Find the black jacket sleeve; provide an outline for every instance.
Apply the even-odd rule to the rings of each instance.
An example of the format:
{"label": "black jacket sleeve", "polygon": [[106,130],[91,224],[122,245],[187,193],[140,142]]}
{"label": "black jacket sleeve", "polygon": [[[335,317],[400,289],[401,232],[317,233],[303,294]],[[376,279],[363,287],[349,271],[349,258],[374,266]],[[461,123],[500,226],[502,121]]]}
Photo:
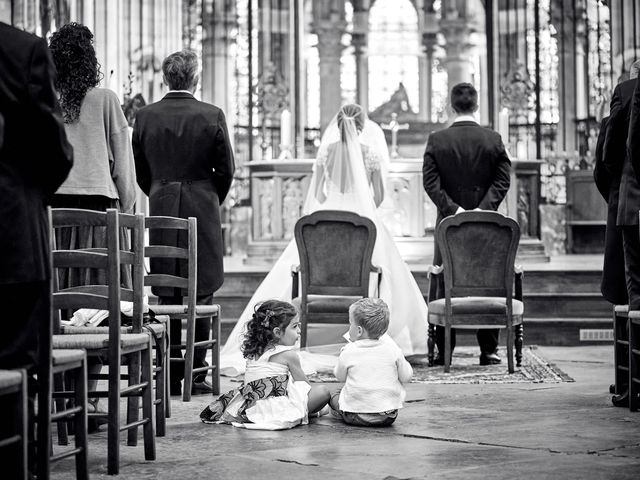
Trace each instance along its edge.
{"label": "black jacket sleeve", "polygon": [[640,182],[640,77],[638,77],[635,88],[631,105],[630,121],[628,135],[628,154],[630,157],[632,166],[637,180]]}
{"label": "black jacket sleeve", "polygon": [[624,107],[619,84],[614,90],[611,101],[609,121],[605,136],[603,151],[603,164],[607,171],[614,177],[621,172],[626,153],[625,138],[627,134],[626,130],[628,127],[627,120],[627,113]]}
{"label": "black jacket sleeve", "polygon": [[214,150],[212,154],[212,167],[214,170],[214,181],[220,204],[225,200],[230,188],[235,170],[234,158],[224,114],[221,109],[218,118],[218,129],[214,145]]}
{"label": "black jacket sleeve", "polygon": [[140,137],[139,120],[138,118],[134,125],[132,137],[132,148],[133,150],[137,182],[143,192],[148,196],[149,196],[151,184],[151,177],[149,165],[143,148],[141,142]]}
{"label": "black jacket sleeve", "polygon": [[497,210],[500,204],[505,197],[510,187],[510,178],[511,162],[502,141],[498,140],[496,147],[496,157],[495,170],[493,182],[480,202],[478,208],[485,210]]}
{"label": "black jacket sleeve", "polygon": [[594,180],[597,187],[600,193],[607,202],[608,201],[610,186],[612,178],[611,175],[604,166],[603,151],[605,137],[608,124],[608,116],[602,119],[601,125],[596,144],[595,153]]}
{"label": "black jacket sleeve", "polygon": [[426,192],[443,216],[454,215],[459,207],[452,199],[442,187],[439,171],[435,156],[435,148],[432,139],[430,135],[425,151],[423,160],[423,185]]}
{"label": "black jacket sleeve", "polygon": [[60,108],[54,88],[55,68],[51,55],[45,41],[41,39],[34,43],[28,73],[28,90],[36,110],[36,114],[33,118],[34,131],[38,132],[39,138],[38,142],[46,151],[42,156],[42,164],[33,170],[37,182],[46,197],[52,195],[65,180],[73,164],[73,149],[67,139]]}

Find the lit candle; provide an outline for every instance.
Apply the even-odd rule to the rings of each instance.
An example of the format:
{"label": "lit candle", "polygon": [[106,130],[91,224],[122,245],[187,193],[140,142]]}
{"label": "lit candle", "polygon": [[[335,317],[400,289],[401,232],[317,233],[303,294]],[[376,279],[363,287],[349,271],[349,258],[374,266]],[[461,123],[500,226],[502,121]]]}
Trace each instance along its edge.
{"label": "lit candle", "polygon": [[283,148],[289,147],[291,144],[291,114],[288,109],[284,109],[281,114],[280,131],[280,142]]}
{"label": "lit candle", "polygon": [[507,145],[509,142],[509,114],[507,109],[503,108],[498,115],[498,132],[500,135],[504,144]]}

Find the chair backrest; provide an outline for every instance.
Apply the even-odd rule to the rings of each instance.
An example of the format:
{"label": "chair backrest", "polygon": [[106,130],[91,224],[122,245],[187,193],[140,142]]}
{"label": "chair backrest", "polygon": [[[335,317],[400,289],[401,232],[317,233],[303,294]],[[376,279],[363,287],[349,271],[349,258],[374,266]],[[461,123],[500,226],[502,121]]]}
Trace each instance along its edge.
{"label": "chair backrest", "polygon": [[[76,209],[54,209],[48,208],[50,230],[52,277],[52,307],[55,313],[53,331],[58,334],[60,327],[60,310],[74,310],[85,308],[109,310],[109,334],[112,339],[120,339],[120,300],[133,301],[133,290],[120,288],[120,267],[119,222],[117,209],[110,209],[104,212]],[[106,251],[78,250],[56,250],[54,232],[56,228],[93,226],[106,227],[107,241]],[[107,285],[84,285],[65,288],[58,288],[57,268],[88,268],[105,270]]]}
{"label": "chair backrest", "polygon": [[325,295],[368,296],[370,274],[372,266],[371,260],[376,239],[376,227],[372,221],[353,212],[324,210],[312,213],[299,219],[295,226],[294,233],[300,259],[301,283],[301,291],[303,299],[310,294]]}
{"label": "chair backrest", "polygon": [[520,235],[520,230],[516,221],[499,213],[491,211],[468,211],[443,219],[436,229],[436,239],[443,256],[445,294],[446,298],[465,296],[496,296],[511,299],[513,294],[514,266]]}
{"label": "chair backrest", "polygon": [[[162,216],[151,216],[145,218],[145,226],[149,231],[150,245],[145,248],[145,256],[151,260],[151,273],[144,277],[144,285],[152,287],[178,289],[187,293],[187,304],[191,311],[195,312],[197,280],[197,219],[191,216],[187,219]],[[186,248],[177,246],[183,244]]]}

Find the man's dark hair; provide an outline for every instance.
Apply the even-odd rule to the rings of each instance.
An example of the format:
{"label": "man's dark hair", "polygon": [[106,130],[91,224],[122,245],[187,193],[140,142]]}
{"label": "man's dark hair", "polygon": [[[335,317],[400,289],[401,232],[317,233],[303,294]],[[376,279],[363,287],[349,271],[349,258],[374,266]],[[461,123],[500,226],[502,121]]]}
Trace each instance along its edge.
{"label": "man's dark hair", "polygon": [[469,83],[461,83],[454,86],[451,91],[451,105],[454,111],[459,114],[470,114],[475,112],[478,107],[478,97],[477,90]]}

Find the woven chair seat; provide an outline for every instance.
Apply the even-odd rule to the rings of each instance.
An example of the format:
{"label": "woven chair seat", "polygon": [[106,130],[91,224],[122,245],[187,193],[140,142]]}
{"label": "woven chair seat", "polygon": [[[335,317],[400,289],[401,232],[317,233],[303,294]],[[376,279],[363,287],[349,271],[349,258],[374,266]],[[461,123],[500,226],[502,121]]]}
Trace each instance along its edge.
{"label": "woven chair seat", "polygon": [[54,366],[58,366],[79,361],[80,361],[86,358],[86,354],[85,350],[79,349],[54,349],[52,353],[52,361]]}
{"label": "woven chair seat", "polygon": [[20,372],[5,370],[0,370],[0,389],[3,389],[15,386],[21,384],[22,380],[22,376]]}
{"label": "woven chair seat", "polygon": [[[472,297],[456,297],[451,299],[451,303],[453,315],[463,315],[467,314],[478,315],[507,315],[506,300],[504,297]],[[429,304],[429,316],[445,316],[445,298],[432,301]],[[521,316],[524,312],[524,305],[522,301],[512,299],[513,316]]]}
{"label": "woven chair seat", "polygon": [[[63,334],[71,334],[75,335],[82,334],[108,334],[108,327],[87,327],[67,326],[63,326],[61,330]],[[145,330],[147,327],[156,335],[164,333],[166,329],[164,323],[150,323],[145,325]],[[121,328],[121,334],[131,334],[133,326],[126,326]]]}
{"label": "woven chair seat", "polygon": [[[159,316],[167,316],[171,317],[182,316],[186,316],[188,307],[185,305],[154,305],[152,309],[158,319]],[[196,305],[195,314],[196,312],[196,317],[203,317],[215,315],[219,312],[219,305]]]}
{"label": "woven chair seat", "polygon": [[[84,348],[90,350],[107,348],[109,343],[109,336],[106,334],[79,334],[77,335],[54,335],[52,343],[54,349],[73,349]],[[121,336],[121,347],[133,347],[146,345],[149,341],[149,334],[127,334]]]}

